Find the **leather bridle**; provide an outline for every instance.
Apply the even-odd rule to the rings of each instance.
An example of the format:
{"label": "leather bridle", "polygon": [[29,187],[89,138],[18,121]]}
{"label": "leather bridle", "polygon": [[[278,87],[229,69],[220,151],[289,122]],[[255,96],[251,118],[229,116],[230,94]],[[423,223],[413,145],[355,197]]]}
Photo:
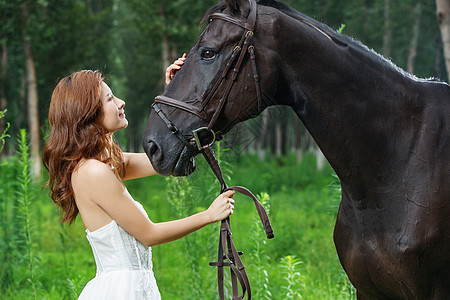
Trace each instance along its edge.
{"label": "leather bridle", "polygon": [[[261,108],[261,93],[256,65],[254,48],[251,42],[256,21],[257,7],[255,0],[249,0],[250,11],[245,23],[242,21],[224,13],[215,13],[210,16],[210,22],[217,19],[232,23],[244,29],[244,32],[239,42],[235,47],[220,77],[215,83],[209,92],[202,100],[200,108],[184,102],[162,95],[156,97],[153,108],[172,133],[194,154],[202,153],[221,185],[221,193],[230,190],[235,190],[253,199],[259,216],[268,238],[273,238],[274,236],[266,211],[258,199],[246,188],[239,186],[227,187],[218,163],[211,148],[214,141],[221,139],[221,132],[213,132],[213,127],[228,98],[232,87],[236,79],[245,56],[248,51],[251,61],[256,91],[258,113]],[[209,264],[218,267],[218,287],[220,299],[224,300],[223,273],[223,267],[230,267],[232,285],[233,299],[243,299],[247,292],[247,299],[251,299],[251,291],[249,282],[245,269],[239,256],[242,252],[237,251],[232,239],[230,219],[226,218],[221,223],[218,254],[218,261]],[[193,136],[189,141],[168,118],[158,106],[162,104],[183,110],[196,116],[208,122],[208,126],[198,128],[192,132]],[[212,116],[208,116],[205,110],[206,106],[216,93],[220,85],[225,85],[224,91]],[[201,141],[200,135],[210,135],[207,142]],[[243,294],[239,295],[238,281]]]}
{"label": "leather bridle", "polygon": [[[254,47],[251,42],[256,21],[257,11],[257,5],[255,0],[249,0],[250,8],[249,14],[245,23],[238,19],[223,13],[215,13],[210,15],[210,24],[214,19],[219,19],[237,25],[245,30],[239,42],[235,47],[220,76],[210,90],[209,93],[202,97],[201,106],[199,107],[162,95],[157,96],[153,105],[155,112],[159,115],[171,132],[175,134],[186,147],[194,153],[197,154],[202,150],[203,146],[199,141],[195,139],[194,133],[200,130],[205,130],[210,131],[218,140],[221,138],[222,132],[213,132],[213,127],[227,100],[230,92],[240,70],[244,58],[248,52],[250,57],[255,85],[257,101],[257,111],[260,112],[261,108],[261,93],[258,74],[256,64]],[[208,122],[208,126],[199,128],[193,131],[193,136],[189,141],[179,132],[177,128],[164,114],[157,104],[162,104],[183,110],[200,118]],[[208,115],[205,110],[211,99],[216,95],[218,88],[224,84],[225,89],[221,96],[215,111],[212,116]],[[191,146],[194,142],[197,147]]]}

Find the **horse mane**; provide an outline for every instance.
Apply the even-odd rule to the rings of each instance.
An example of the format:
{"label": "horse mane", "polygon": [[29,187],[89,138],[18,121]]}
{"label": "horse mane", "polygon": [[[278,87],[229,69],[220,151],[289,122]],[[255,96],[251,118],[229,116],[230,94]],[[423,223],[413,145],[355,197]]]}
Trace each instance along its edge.
{"label": "horse mane", "polygon": [[[435,81],[440,82],[442,81],[436,78],[421,79],[397,66],[397,65],[374,50],[371,49],[361,42],[351,37],[339,33],[327,25],[312,18],[298,11],[286,4],[278,0],[256,0],[257,4],[274,8],[287,15],[299,21],[316,27],[327,34],[335,43],[351,47],[361,55],[368,57],[370,59],[378,61],[379,63],[383,63],[397,71],[402,75],[415,80]],[[221,0],[218,4],[212,7],[207,11],[202,20],[201,23],[205,23],[209,18],[210,15],[218,11],[222,11],[228,7],[226,0]],[[235,0],[231,8],[232,12],[238,9],[239,2],[244,0]]]}
{"label": "horse mane", "polygon": [[421,80],[414,75],[407,72],[395,64],[390,60],[386,58],[374,50],[369,48],[364,44],[357,40],[348,36],[341,34],[327,25],[312,18],[294,9],[286,4],[281,2],[277,0],[260,0],[256,2],[261,5],[267,6],[278,9],[280,11],[293,18],[300,21],[312,24],[318,28],[323,31],[332,38],[333,41],[340,44],[344,44],[351,47],[362,55],[375,59],[380,62],[386,64],[404,76],[408,77],[415,80]]}

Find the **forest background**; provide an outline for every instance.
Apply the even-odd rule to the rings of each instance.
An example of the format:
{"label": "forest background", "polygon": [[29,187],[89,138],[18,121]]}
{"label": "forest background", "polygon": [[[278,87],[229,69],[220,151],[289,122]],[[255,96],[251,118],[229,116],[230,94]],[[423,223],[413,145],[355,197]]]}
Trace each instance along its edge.
{"label": "forest background", "polygon": [[[81,69],[97,69],[104,73],[115,94],[127,102],[128,129],[117,136],[125,151],[141,151],[141,135],[154,98],[164,90],[164,70],[171,62],[189,50],[203,28],[199,23],[206,10],[217,2],[216,0],[195,1],[181,0],[38,0],[34,1],[12,0],[0,0],[0,44],[1,48],[0,71],[0,111],[7,109],[6,116],[0,120],[0,133],[10,123],[9,135],[16,137],[20,128],[26,128],[30,134],[34,174],[40,174],[40,154],[47,126],[47,114],[52,91],[59,79]],[[337,30],[344,24],[343,33],[355,38],[391,60],[400,67],[420,77],[433,77],[448,81],[442,44],[448,45],[450,30],[441,39],[436,4],[442,1],[440,19],[443,27],[448,19],[450,1],[434,0],[291,0],[286,2],[296,9],[325,23],[330,27]],[[257,151],[263,156],[267,150],[272,154],[284,154],[295,150],[299,158],[315,145],[299,121],[288,108],[268,109],[258,120],[237,127],[231,136],[246,151]],[[2,156],[14,154],[16,139],[7,139]]]}
{"label": "forest background", "polygon": [[[95,275],[95,265],[79,220],[72,227],[58,226],[58,213],[47,196],[39,187],[47,176],[41,167],[40,154],[48,128],[47,114],[52,90],[59,79],[81,69],[97,69],[104,73],[114,93],[127,102],[126,111],[130,126],[117,134],[116,138],[124,151],[142,151],[141,137],[154,97],[164,91],[164,72],[166,67],[190,48],[203,28],[199,23],[208,8],[216,4],[216,0],[193,1],[183,0],[0,0],[0,150],[0,272],[0,291],[5,299],[74,299],[87,281]],[[309,134],[289,108],[278,107],[266,110],[260,117],[237,126],[216,149],[230,182],[248,186],[271,208],[276,228],[284,234],[268,246],[253,238],[249,242],[245,229],[255,225],[251,208],[244,203],[239,222],[235,220],[237,242],[249,250],[253,269],[249,271],[255,281],[258,299],[354,299],[355,295],[338,262],[332,242],[332,230],[339,201],[339,182]],[[292,7],[365,44],[409,72],[423,78],[435,78],[448,82],[447,64],[450,60],[448,20],[450,5],[448,0],[285,0]],[[157,265],[168,273],[155,271],[166,299],[214,299],[214,270],[202,268],[214,256],[216,228],[194,234],[192,238],[154,249]],[[180,217],[205,207],[216,192],[214,178],[200,162],[198,174],[189,179],[159,178],[148,181],[133,181],[127,185],[132,194],[150,210],[158,210],[157,221]],[[200,247],[208,256],[192,252],[192,247]],[[192,256],[199,262],[199,266],[186,263]],[[205,298],[195,294],[193,287],[205,293]],[[182,202],[188,196],[196,201]]]}

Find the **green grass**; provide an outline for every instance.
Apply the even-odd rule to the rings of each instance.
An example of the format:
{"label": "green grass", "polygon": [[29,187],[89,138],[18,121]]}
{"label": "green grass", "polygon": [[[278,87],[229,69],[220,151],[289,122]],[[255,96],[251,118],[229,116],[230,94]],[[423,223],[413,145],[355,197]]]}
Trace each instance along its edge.
{"label": "green grass", "polygon": [[[332,236],[339,200],[339,185],[330,166],[321,171],[316,171],[314,156],[306,156],[299,165],[292,156],[262,160],[252,155],[239,156],[221,151],[219,156],[228,185],[242,185],[248,188],[270,207],[269,214],[276,238],[267,241],[252,201],[244,196],[236,195],[236,208],[231,220],[234,241],[237,249],[244,252],[242,259],[250,279],[254,299],[356,299],[355,293],[339,263],[333,243]],[[28,192],[32,201],[29,205],[30,241],[26,240],[28,255],[35,255],[31,261],[19,250],[23,237],[14,227],[17,211],[13,206],[18,196],[14,191],[20,184],[19,175],[23,170],[16,157],[0,163],[0,234],[4,237],[0,243],[1,263],[0,293],[3,299],[38,299],[76,299],[85,284],[95,276],[95,264],[89,244],[85,238],[84,227],[79,219],[71,226],[59,225],[59,212],[47,195],[47,189],[41,192],[39,187],[30,187]],[[219,224],[206,227],[178,241],[153,247],[154,271],[163,299],[217,299],[216,268],[208,266],[208,262],[216,260]],[[207,208],[221,188],[200,156],[197,171],[187,178],[166,178],[158,176],[126,182],[127,188],[136,200],[141,202],[154,222],[167,221],[185,216]],[[229,294],[230,287],[228,282],[226,288]]]}

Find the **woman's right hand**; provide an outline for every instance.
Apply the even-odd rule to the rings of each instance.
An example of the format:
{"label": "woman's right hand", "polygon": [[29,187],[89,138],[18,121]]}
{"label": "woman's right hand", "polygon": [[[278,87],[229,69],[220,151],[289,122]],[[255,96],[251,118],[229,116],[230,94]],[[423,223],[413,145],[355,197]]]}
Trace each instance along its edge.
{"label": "woman's right hand", "polygon": [[217,222],[222,220],[233,214],[234,210],[234,205],[235,201],[231,198],[234,196],[234,190],[229,190],[219,195],[210,206],[207,211],[210,215],[211,223]]}
{"label": "woman's right hand", "polygon": [[166,80],[166,85],[168,85],[171,81],[177,71],[180,70],[186,59],[186,55],[184,52],[183,56],[174,61],[166,70],[165,76]]}

